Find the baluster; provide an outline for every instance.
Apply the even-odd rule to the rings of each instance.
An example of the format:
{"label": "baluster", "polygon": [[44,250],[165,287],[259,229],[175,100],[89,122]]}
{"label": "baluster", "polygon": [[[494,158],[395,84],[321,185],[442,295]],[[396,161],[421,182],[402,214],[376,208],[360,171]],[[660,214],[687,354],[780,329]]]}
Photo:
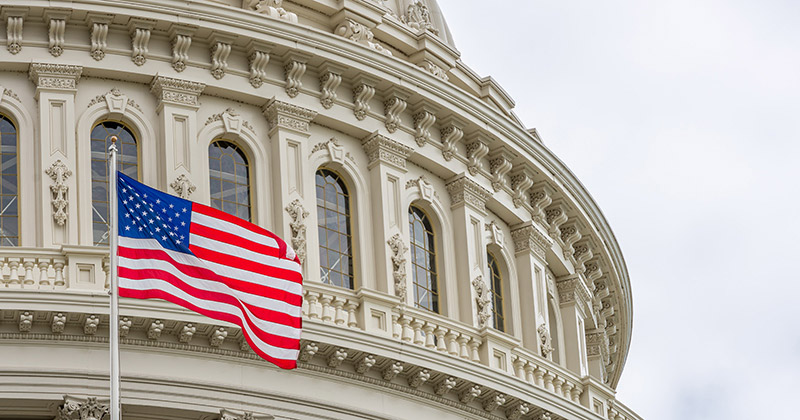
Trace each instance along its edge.
{"label": "baluster", "polygon": [[65,261],[61,258],[57,258],[54,263],[55,274],[54,283],[53,283],[55,288],[62,288],[66,286],[65,279],[63,274],[63,270],[65,266]]}
{"label": "baluster", "polygon": [[580,404],[580,397],[583,391],[583,388],[581,384],[575,384],[574,388],[571,391],[571,399],[574,403],[579,404]]}
{"label": "baluster", "polygon": [[436,348],[436,336],[434,335],[435,325],[428,322],[422,327],[425,335],[425,347],[431,349]]}
{"label": "baluster", "polygon": [[448,354],[458,357],[459,353],[459,347],[456,341],[457,336],[458,338],[458,333],[454,331],[449,330],[446,335],[447,344],[448,350]]}
{"label": "baluster", "polygon": [[536,386],[544,388],[544,383],[543,379],[545,372],[545,370],[538,366],[536,366],[534,371],[535,383]]}
{"label": "baluster", "polygon": [[570,400],[570,392],[574,386],[570,381],[566,380],[562,386],[562,391],[563,395],[561,396],[565,398],[565,399]]}
{"label": "baluster", "polygon": [[440,352],[447,353],[447,344],[445,338],[446,330],[441,327],[437,327],[434,332],[436,338],[436,350]]}
{"label": "baluster", "polygon": [[7,259],[3,258],[0,258],[0,280],[3,284],[6,288],[7,287],[9,280],[7,277]]}
{"label": "baluster", "polygon": [[525,379],[527,383],[534,384],[535,382],[534,373],[535,367],[529,362],[527,362],[524,367],[525,373]]}
{"label": "baluster", "polygon": [[308,301],[308,297],[309,293],[308,290],[304,290],[303,294],[303,298],[301,308],[301,315],[304,317],[308,317],[308,310],[309,306]]}
{"label": "baluster", "polygon": [[52,286],[49,276],[49,269],[50,263],[48,259],[40,259],[38,264],[39,272],[39,289],[50,289]]}
{"label": "baluster", "polygon": [[425,344],[425,339],[423,334],[422,327],[424,325],[424,321],[419,320],[415,319],[411,324],[414,334],[413,343],[421,346]]}
{"label": "baluster", "polygon": [[402,333],[401,340],[405,342],[411,342],[413,338],[413,330],[410,326],[411,319],[405,315],[402,315],[398,321],[402,328]]}
{"label": "baluster", "polygon": [[358,328],[358,322],[356,314],[356,310],[359,305],[359,301],[353,301],[348,299],[344,307],[347,313],[347,326],[350,328]]}
{"label": "baluster", "polygon": [[25,258],[23,261],[23,266],[25,270],[25,274],[23,284],[23,288],[36,288],[36,285],[34,281],[33,274],[33,268],[35,264],[35,260],[32,258]]}
{"label": "baluster", "polygon": [[459,357],[463,358],[464,359],[469,359],[470,355],[469,354],[469,350],[467,346],[467,342],[469,341],[469,337],[465,335],[461,334],[456,340],[457,340],[459,347]]}
{"label": "baluster", "polygon": [[110,278],[111,271],[110,262],[108,258],[104,258],[102,261],[102,269],[105,275],[105,280],[104,289],[106,290],[110,290],[110,286],[111,276]]}
{"label": "baluster", "polygon": [[[468,344],[470,352],[470,359],[476,362],[481,363],[479,351],[479,348],[482,343],[480,339],[476,338],[472,338]],[[488,366],[488,359],[486,363]]]}
{"label": "baluster", "polygon": [[544,376],[544,385],[545,389],[551,392],[554,392],[554,386],[553,381],[555,377],[551,372],[546,372]]}
{"label": "baluster", "polygon": [[524,368],[526,363],[520,356],[514,356],[513,363],[515,374],[518,378],[524,380],[525,378],[525,372]]}
{"label": "baluster", "polygon": [[324,295],[320,295],[319,301],[322,306],[322,322],[331,322],[333,318],[332,309],[331,305],[332,297]]}
{"label": "baluster", "polygon": [[8,287],[13,288],[17,288],[21,287],[20,277],[18,272],[19,262],[19,258],[9,258],[8,264],[10,269],[10,276],[9,278]]}
{"label": "baluster", "polygon": [[562,394],[562,386],[564,382],[564,379],[560,377],[556,376],[553,380],[553,391],[556,395],[561,396]]}
{"label": "baluster", "polygon": [[318,295],[314,293],[310,292],[307,293],[308,309],[308,315],[309,319],[319,319],[320,315],[317,307]]}
{"label": "baluster", "polygon": [[345,302],[342,298],[336,297],[333,302],[332,305],[334,309],[335,314],[334,323],[338,326],[344,326],[346,322],[345,312],[343,310],[343,306]]}

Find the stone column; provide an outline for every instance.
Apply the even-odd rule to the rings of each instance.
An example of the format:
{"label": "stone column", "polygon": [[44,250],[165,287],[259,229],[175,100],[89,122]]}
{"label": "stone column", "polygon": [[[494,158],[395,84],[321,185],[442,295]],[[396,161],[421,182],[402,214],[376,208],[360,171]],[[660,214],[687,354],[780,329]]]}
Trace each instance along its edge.
{"label": "stone column", "polygon": [[556,286],[558,290],[565,347],[564,351],[567,368],[577,375],[583,377],[587,372],[587,360],[585,326],[585,320],[590,311],[591,297],[590,291],[579,275],[569,275],[557,279]]}
{"label": "stone column", "polygon": [[[43,172],[53,165],[62,166],[67,170],[76,170],[75,96],[78,82],[83,68],[79,66],[56,64],[31,63],[29,70],[29,77],[36,86],[35,97],[38,101],[39,107],[38,129],[39,137],[35,147],[37,179],[41,179],[42,183],[35,186],[35,192],[41,195],[36,201],[43,204],[37,208],[37,219],[40,226],[41,240],[36,241],[45,247],[57,247],[63,244],[77,243],[79,228],[76,217],[60,220],[54,218],[53,198],[50,188],[52,178]],[[65,196],[67,202],[63,210],[68,214],[77,214],[77,177],[70,176],[63,179],[63,184],[67,189]],[[88,220],[91,224],[91,215]]]}
{"label": "stone column", "polygon": [[[304,225],[304,214],[311,209],[316,209],[313,192],[314,175],[306,160],[310,150],[308,143],[310,132],[310,122],[317,116],[316,112],[299,106],[277,100],[273,97],[264,107],[263,111],[270,128],[270,161],[272,181],[272,208],[274,220],[272,231],[287,241],[304,261],[306,252],[305,234],[300,227]],[[307,264],[304,264],[304,275],[309,276]]]}
{"label": "stone column", "polygon": [[486,245],[484,241],[484,224],[487,213],[485,206],[487,199],[491,196],[490,192],[462,172],[445,184],[450,197],[453,220],[453,237],[454,243],[459,245],[455,247],[456,273],[456,285],[458,308],[458,319],[463,322],[478,327],[491,326],[491,319],[481,319],[473,288],[472,282],[476,280],[483,282],[488,291],[491,287],[486,268]]}
{"label": "stone column", "polygon": [[[410,260],[408,252],[408,223],[407,209],[402,207],[402,199],[401,195],[403,179],[406,172],[406,160],[414,151],[410,148],[375,132],[362,140],[362,146],[368,158],[369,177],[371,198],[370,210],[373,217],[374,262],[375,274],[367,273],[364,286],[399,297],[406,303],[412,293],[406,293],[411,274],[406,271]],[[396,271],[392,259],[393,255],[398,266]],[[368,277],[373,277],[374,284],[370,284]],[[390,242],[397,248],[394,253]],[[394,241],[391,239],[397,235]]]}
{"label": "stone column", "polygon": [[536,349],[537,353],[541,352],[537,329],[538,319],[546,319],[547,301],[545,278],[546,252],[552,245],[550,238],[531,222],[527,222],[512,227],[511,233],[515,248],[521,315],[522,320],[521,325],[524,346],[530,349]]}
{"label": "stone column", "polygon": [[[143,173],[143,181],[153,183],[160,189],[166,191],[169,184],[179,179],[182,175],[195,185],[203,186],[208,184],[208,180],[197,178],[204,172],[192,167],[191,151],[193,147],[197,147],[197,111],[199,107],[199,96],[205,88],[205,84],[157,75],[151,83],[151,91],[156,97],[158,102],[157,111],[159,118],[159,129],[157,145],[157,152],[162,160],[162,165],[158,166],[157,179],[147,179],[148,175]],[[206,164],[208,162],[194,162],[195,165]]]}

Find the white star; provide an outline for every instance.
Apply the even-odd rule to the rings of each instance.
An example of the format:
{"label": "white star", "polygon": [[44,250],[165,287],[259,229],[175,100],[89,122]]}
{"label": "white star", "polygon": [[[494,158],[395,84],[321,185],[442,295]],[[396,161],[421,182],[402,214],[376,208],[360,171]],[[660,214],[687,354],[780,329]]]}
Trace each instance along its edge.
{"label": "white star", "polygon": [[181,241],[179,240],[174,241],[178,244],[181,244]]}
{"label": "white star", "polygon": [[172,220],[172,217],[169,217],[168,220],[170,222],[172,222],[173,218]]}
{"label": "white star", "polygon": [[183,208],[182,211],[183,212],[185,212],[183,213],[187,212],[187,208]]}
{"label": "white star", "polygon": [[127,191],[127,189],[123,188],[122,191],[124,193],[128,192]]}
{"label": "white star", "polygon": [[187,224],[185,222],[181,222],[181,226],[185,226]]}
{"label": "white star", "polygon": [[166,208],[163,208],[162,211],[164,213],[166,213],[167,209],[166,211]]}
{"label": "white star", "polygon": [[180,238],[183,239],[186,237],[184,235],[180,235]]}
{"label": "white star", "polygon": [[125,230],[128,231],[130,230],[130,226],[125,226]]}
{"label": "white star", "polygon": [[145,195],[142,197],[146,199],[147,198],[147,194],[143,194]]}
{"label": "white star", "polygon": [[170,209],[174,208],[174,206],[175,205],[171,204],[169,206]]}
{"label": "white star", "polygon": [[141,207],[139,203],[136,203],[135,205],[135,209],[136,207],[137,209]]}
{"label": "white star", "polygon": [[180,217],[180,214],[176,212],[175,215],[175,217]]}
{"label": "white star", "polygon": [[130,218],[131,217],[129,213],[126,213],[125,216],[126,218]]}
{"label": "white star", "polygon": [[168,238],[166,236],[162,236],[162,240],[166,240]]}
{"label": "white star", "polygon": [[153,219],[149,219],[149,223],[151,224],[155,221]]}
{"label": "white star", "polygon": [[160,204],[161,200],[160,202],[160,199],[157,199],[156,202],[156,204]]}
{"label": "white star", "polygon": [[138,229],[141,233],[143,231],[143,227],[139,227]]}
{"label": "white star", "polygon": [[156,232],[160,232],[161,228],[160,227],[156,227],[155,230]]}

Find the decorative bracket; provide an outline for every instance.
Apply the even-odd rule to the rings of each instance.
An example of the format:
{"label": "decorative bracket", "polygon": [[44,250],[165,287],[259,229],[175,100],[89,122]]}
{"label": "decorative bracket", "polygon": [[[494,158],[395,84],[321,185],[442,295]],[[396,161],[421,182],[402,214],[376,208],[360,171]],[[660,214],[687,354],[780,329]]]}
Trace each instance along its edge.
{"label": "decorative bracket", "polygon": [[415,140],[420,148],[421,147],[431,140],[430,127],[436,122],[435,108],[424,104],[417,105],[414,112],[413,117],[415,132]]}
{"label": "decorative bracket", "polygon": [[66,20],[68,19],[70,12],[62,9],[48,9],[45,13],[45,18],[48,22],[48,37],[49,51],[54,58],[62,55],[65,40],[64,36],[66,25]]}
{"label": "decorative bracket", "polygon": [[400,234],[394,234],[387,242],[391,251],[391,259],[393,266],[393,274],[395,289],[395,293],[401,300],[405,300],[406,292],[406,255],[408,248]]}
{"label": "decorative bracket", "polygon": [[504,188],[507,184],[506,174],[513,168],[511,161],[514,156],[505,146],[500,146],[499,148],[492,152],[489,158],[490,166],[490,171],[492,175],[492,187],[495,192],[498,192]]}
{"label": "decorative bracket", "polygon": [[291,218],[290,226],[292,234],[292,245],[302,265],[306,256],[306,227],[304,222],[305,218],[309,216],[309,212],[304,207],[299,199],[294,199],[285,209]]}
{"label": "decorative bracket", "polygon": [[489,149],[488,145],[490,140],[479,133],[478,133],[470,137],[467,142],[467,156],[469,160],[468,165],[469,173],[474,176],[477,175],[481,168],[483,167],[482,160],[488,153]]}
{"label": "decorative bracket", "polygon": [[211,50],[211,68],[210,70],[213,77],[218,80],[223,78],[228,67],[228,63],[227,61],[231,51],[233,42],[235,38],[231,37],[215,34],[210,38]]}
{"label": "decorative bracket", "polygon": [[306,71],[308,56],[295,53],[291,53],[284,58],[284,70],[286,81],[285,89],[288,96],[293,98],[299,95],[302,84],[301,80]]}
{"label": "decorative bracket", "polygon": [[255,88],[259,88],[267,78],[266,68],[270,60],[270,53],[274,45],[256,41],[251,41],[248,47],[248,53],[250,76],[249,80],[251,85]]}
{"label": "decorative bracket", "polygon": [[141,66],[145,64],[149,51],[148,47],[152,29],[154,28],[156,22],[148,19],[135,18],[130,20],[130,24],[129,25],[132,43],[132,52],[131,59],[137,66]]}
{"label": "decorative bracket", "polygon": [[445,160],[450,161],[456,154],[456,145],[464,136],[463,128],[465,127],[465,123],[452,116],[448,116],[441,121],[442,129],[441,128],[442,153]]}
{"label": "decorative bracket", "polygon": [[180,73],[185,70],[187,62],[189,58],[188,53],[190,47],[192,43],[192,36],[197,28],[180,25],[174,25],[170,32],[172,43],[172,66],[175,71]]}
{"label": "decorative bracket", "polygon": [[400,115],[407,107],[407,101],[409,94],[396,88],[391,88],[385,95],[387,99],[384,103],[385,125],[387,129],[390,133],[394,133],[399,127],[401,122]]}
{"label": "decorative bracket", "polygon": [[332,108],[337,98],[337,89],[341,83],[343,73],[346,68],[327,62],[320,66],[320,92],[321,90],[320,101],[322,105],[326,110]]}
{"label": "decorative bracket", "polygon": [[475,292],[477,308],[477,317],[480,328],[486,327],[492,315],[492,305],[491,292],[488,285],[484,281],[480,275],[471,281]]}
{"label": "decorative bracket", "polygon": [[512,196],[512,200],[515,207],[518,208],[529,201],[529,197],[526,197],[528,191],[534,183],[534,179],[535,171],[526,164],[522,164],[519,168],[511,172],[511,187],[513,192]]}
{"label": "decorative bracket", "polygon": [[18,9],[7,7],[3,7],[0,16],[5,18],[7,25],[7,49],[12,54],[18,54],[22,48],[24,19],[27,13],[27,9]]}
{"label": "decorative bracket", "polygon": [[93,59],[100,62],[105,56],[105,51],[108,45],[107,40],[110,22],[113,20],[113,15],[107,14],[90,13],[86,18],[90,28],[90,39],[91,45],[90,50],[90,54]]}
{"label": "decorative bracket", "polygon": [[365,119],[370,109],[369,101],[371,100],[375,93],[375,87],[376,81],[362,76],[358,76],[353,84],[354,109],[354,113],[357,119],[361,121]]}

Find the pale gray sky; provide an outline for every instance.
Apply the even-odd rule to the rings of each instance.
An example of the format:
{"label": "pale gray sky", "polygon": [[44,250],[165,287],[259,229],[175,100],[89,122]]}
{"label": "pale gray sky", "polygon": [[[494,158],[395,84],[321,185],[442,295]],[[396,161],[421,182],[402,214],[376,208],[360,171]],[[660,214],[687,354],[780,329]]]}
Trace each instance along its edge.
{"label": "pale gray sky", "polygon": [[797,404],[800,395],[800,276],[798,272],[800,149],[800,2],[790,0],[550,1],[534,0],[518,1],[438,0],[465,62],[480,75],[493,75],[517,102],[516,112],[528,127],[537,127],[547,145],[577,174],[601,207],[619,241],[628,264],[634,298],[634,327],[632,345],[619,388],[618,398],[648,420],[799,418]]}

